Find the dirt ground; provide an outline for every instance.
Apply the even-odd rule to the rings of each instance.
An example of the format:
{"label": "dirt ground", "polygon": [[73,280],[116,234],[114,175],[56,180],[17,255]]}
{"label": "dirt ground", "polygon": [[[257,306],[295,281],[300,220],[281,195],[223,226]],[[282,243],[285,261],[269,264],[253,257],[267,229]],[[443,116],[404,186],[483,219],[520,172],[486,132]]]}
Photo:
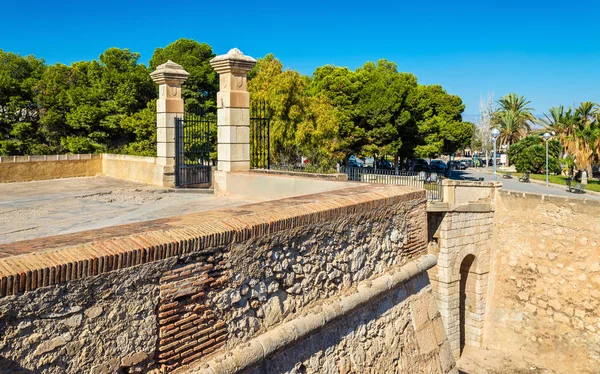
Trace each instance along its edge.
{"label": "dirt ground", "polygon": [[531,364],[532,358],[519,355],[510,355],[506,353],[498,351],[479,349],[471,347],[466,347],[461,357],[457,363],[460,374],[557,374],[557,372]]}
{"label": "dirt ground", "polygon": [[103,177],[92,177],[88,178],[74,178],[18,183],[0,183],[0,245],[23,240],[75,232],[192,213],[242,205],[249,201],[218,197],[198,191],[175,192],[171,189],[160,188],[132,182]]}

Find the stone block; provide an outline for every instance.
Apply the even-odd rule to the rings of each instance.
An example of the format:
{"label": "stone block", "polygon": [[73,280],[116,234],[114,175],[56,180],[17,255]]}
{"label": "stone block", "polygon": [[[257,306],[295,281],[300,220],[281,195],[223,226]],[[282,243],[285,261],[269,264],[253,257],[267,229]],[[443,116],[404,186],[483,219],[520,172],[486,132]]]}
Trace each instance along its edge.
{"label": "stone block", "polygon": [[162,99],[158,98],[156,102],[157,109],[157,113],[184,113],[184,101],[181,99]]}
{"label": "stone block", "polygon": [[229,91],[247,91],[247,79],[246,74],[235,74],[231,72],[223,73],[219,74],[220,91],[224,92]]}
{"label": "stone block", "polygon": [[218,140],[219,144],[249,144],[249,126],[219,126],[217,129]]}
{"label": "stone block", "polygon": [[217,108],[249,108],[250,101],[249,100],[249,92],[233,91],[229,91],[221,92],[221,91],[217,93]]}
{"label": "stone block", "polygon": [[422,297],[416,297],[410,304],[410,308],[413,325],[414,330],[418,333],[429,321],[428,311],[429,309],[429,303]]}
{"label": "stone block", "polygon": [[441,367],[443,373],[448,373],[449,370],[455,366],[455,362],[451,347],[448,341],[445,341],[440,347],[439,355]]}
{"label": "stone block", "polygon": [[218,169],[219,171],[230,172],[241,172],[250,170],[250,161],[221,161],[221,159],[218,163]]}
{"label": "stone block", "polygon": [[441,320],[441,319],[438,318],[432,321],[433,327],[434,332],[436,339],[438,345],[442,344],[447,338],[446,331]]}
{"label": "stone block", "polygon": [[250,112],[248,108],[245,108],[221,108],[217,110],[217,120],[218,126],[250,126]]}
{"label": "stone block", "polygon": [[224,161],[229,161],[233,162],[240,161],[250,161],[250,144],[218,144],[218,154],[219,162]]}
{"label": "stone block", "polygon": [[416,335],[420,353],[424,355],[427,355],[436,350],[438,346],[432,323],[428,322],[422,327],[421,331],[417,332]]}
{"label": "stone block", "polygon": [[173,142],[157,142],[157,157],[172,158],[174,159],[175,155],[175,143]]}
{"label": "stone block", "polygon": [[157,113],[157,129],[160,128],[174,128],[175,124],[175,118],[183,118],[183,112],[179,113]]}
{"label": "stone block", "polygon": [[157,142],[168,143],[174,143],[175,141],[175,128],[173,127],[157,127]]}

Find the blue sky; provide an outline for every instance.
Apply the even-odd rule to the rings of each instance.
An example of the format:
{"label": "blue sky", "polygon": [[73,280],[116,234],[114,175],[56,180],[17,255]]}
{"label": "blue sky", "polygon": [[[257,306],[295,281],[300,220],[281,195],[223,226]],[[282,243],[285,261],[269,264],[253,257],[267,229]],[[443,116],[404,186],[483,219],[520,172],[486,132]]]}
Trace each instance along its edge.
{"label": "blue sky", "polygon": [[385,58],[398,64],[399,70],[415,73],[422,84],[440,84],[449,92],[461,96],[467,107],[465,115],[477,115],[480,96],[493,92],[496,98],[513,91],[526,96],[537,114],[541,114],[554,105],[570,105],[586,100],[600,102],[600,1],[582,0],[568,1],[450,1],[446,0],[380,1],[280,1],[276,2],[178,1],[175,9],[166,1],[105,1],[99,2],[54,1],[50,2],[13,1],[2,5],[2,30],[0,34],[0,49],[42,57],[49,63],[95,59],[107,48],[115,46],[141,52],[141,62],[147,63],[156,47],[162,47],[182,37],[208,42],[218,55],[235,46],[258,59],[271,51],[288,67],[310,75],[318,65],[331,64],[356,68],[365,62]]}

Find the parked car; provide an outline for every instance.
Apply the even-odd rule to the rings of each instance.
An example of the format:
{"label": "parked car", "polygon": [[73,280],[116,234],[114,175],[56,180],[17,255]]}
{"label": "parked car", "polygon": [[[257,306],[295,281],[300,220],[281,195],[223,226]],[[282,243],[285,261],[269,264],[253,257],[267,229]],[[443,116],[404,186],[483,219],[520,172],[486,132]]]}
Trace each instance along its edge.
{"label": "parked car", "polygon": [[381,159],[377,161],[377,169],[388,170],[393,170],[394,168],[391,162],[387,160]]}
{"label": "parked car", "polygon": [[421,171],[430,172],[431,170],[429,163],[424,159],[420,158],[415,160],[413,164],[413,171],[416,172],[423,172]]}
{"label": "parked car", "polygon": [[432,160],[429,165],[431,171],[439,173],[446,173],[447,169],[447,167],[446,163],[441,160]]}
{"label": "parked car", "polygon": [[467,169],[467,165],[457,160],[452,160],[454,161],[449,161],[448,164],[449,167],[454,170],[463,170]]}
{"label": "parked car", "polygon": [[465,164],[465,165],[470,168],[475,166],[473,165],[475,165],[473,160],[471,159],[467,159],[465,160],[461,160],[461,162]]}
{"label": "parked car", "polygon": [[353,155],[349,157],[348,162],[348,167],[363,167],[364,165],[364,161],[357,157]]}

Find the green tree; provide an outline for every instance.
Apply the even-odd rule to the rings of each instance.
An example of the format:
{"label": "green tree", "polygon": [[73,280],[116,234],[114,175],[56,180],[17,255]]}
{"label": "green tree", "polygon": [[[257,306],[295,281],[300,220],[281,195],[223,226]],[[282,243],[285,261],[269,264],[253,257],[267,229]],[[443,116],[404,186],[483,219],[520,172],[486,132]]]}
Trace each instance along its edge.
{"label": "green tree", "polygon": [[415,91],[412,110],[417,128],[416,136],[413,141],[414,152],[417,157],[437,157],[443,153],[450,154],[469,145],[473,134],[473,124],[462,121],[462,113],[465,107],[459,96],[449,95],[440,85],[431,85],[427,86],[419,85]]}
{"label": "green tree", "polygon": [[330,65],[326,65],[317,68],[313,74],[309,89],[309,95],[314,96],[321,95],[328,98],[332,105],[337,109],[336,113],[338,117],[339,127],[339,150],[346,155],[359,154],[363,145],[367,142],[366,130],[360,126],[356,120],[358,116],[358,102],[359,98],[358,94],[362,83],[358,81],[356,73],[347,68],[337,67]]}
{"label": "green tree", "polygon": [[544,127],[543,131],[548,131],[555,135],[564,146],[566,155],[571,157],[574,163],[573,169],[586,170],[590,173],[593,164],[600,162],[600,108],[596,103],[589,102],[582,102],[579,107],[574,110],[571,107],[565,110],[563,106],[553,107],[549,109],[549,113],[540,122]]}
{"label": "green tree", "polygon": [[150,154],[155,146],[149,146],[151,128],[156,125],[142,120],[139,125],[148,126],[148,130],[143,131],[132,129],[130,117],[139,111],[146,109],[148,103],[156,97],[155,85],[149,77],[149,70],[143,65],[138,63],[140,55],[125,49],[111,48],[101,54],[98,61],[77,62],[69,66],[58,64],[48,67],[37,86],[38,92],[37,101],[44,110],[44,114],[41,120],[43,133],[50,146],[57,152],[100,152],[109,151],[118,152],[131,142],[149,145],[145,150],[139,149],[137,153]]}
{"label": "green tree", "polygon": [[39,124],[41,109],[35,101],[36,91],[36,85],[46,68],[43,60],[30,56],[23,57],[17,54],[6,52],[0,49],[0,155],[12,155],[25,154],[34,152],[42,154],[50,153],[43,141],[43,135],[40,131]]}
{"label": "green tree", "polygon": [[271,54],[259,59],[251,74],[252,78],[248,84],[252,103],[266,102],[271,120],[271,153],[275,163],[286,164],[293,164],[298,162],[301,156],[308,158],[310,163],[322,169],[330,168],[335,164],[335,160],[338,155],[339,142],[337,137],[339,130],[339,115],[328,98],[322,95],[310,96],[308,90],[310,78],[288,69],[283,69],[282,63]]}

